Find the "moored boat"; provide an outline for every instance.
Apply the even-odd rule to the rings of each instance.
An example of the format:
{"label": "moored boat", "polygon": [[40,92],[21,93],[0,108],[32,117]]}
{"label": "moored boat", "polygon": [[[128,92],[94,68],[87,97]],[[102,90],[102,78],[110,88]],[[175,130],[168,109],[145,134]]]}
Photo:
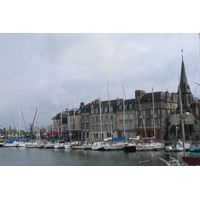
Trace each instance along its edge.
{"label": "moored boat", "polygon": [[26,148],[37,148],[38,147],[38,143],[36,142],[29,142],[27,143],[26,144]]}
{"label": "moored boat", "polygon": [[111,143],[113,142],[109,143],[108,145],[108,143],[104,145],[104,149],[107,150],[122,150],[123,146],[121,143]]}
{"label": "moored boat", "polygon": [[67,149],[71,149],[72,146],[71,143],[67,143],[69,144],[64,144],[66,150]]}
{"label": "moored boat", "polygon": [[20,142],[22,141],[18,142],[18,147],[26,147],[26,142]]}
{"label": "moored boat", "polygon": [[49,142],[45,144],[44,148],[54,148],[55,144],[56,143]]}
{"label": "moored boat", "polygon": [[79,144],[74,144],[70,147],[73,149],[82,149],[83,144],[81,143],[77,143]]}
{"label": "moored boat", "polygon": [[125,144],[123,147],[124,152],[136,152],[136,145],[132,144]]}
{"label": "moored boat", "polygon": [[4,143],[4,147],[18,147],[19,143],[18,145],[18,142],[14,141],[12,142]]}
{"label": "moored boat", "polygon": [[92,149],[92,145],[94,144],[91,143],[86,143],[82,145],[82,149],[85,150],[91,150]]}
{"label": "moored boat", "polygon": [[193,146],[188,149],[190,152],[200,152],[200,147],[197,147]]}
{"label": "moored boat", "polygon": [[37,149],[38,148],[44,148],[45,147],[45,143],[38,143]]}
{"label": "moored boat", "polygon": [[107,144],[103,142],[98,142],[96,143],[92,146],[92,150],[96,150],[101,151],[107,150],[103,147]]}
{"label": "moored boat", "polygon": [[54,148],[57,149],[64,149],[65,147],[64,143],[58,143],[54,145]]}

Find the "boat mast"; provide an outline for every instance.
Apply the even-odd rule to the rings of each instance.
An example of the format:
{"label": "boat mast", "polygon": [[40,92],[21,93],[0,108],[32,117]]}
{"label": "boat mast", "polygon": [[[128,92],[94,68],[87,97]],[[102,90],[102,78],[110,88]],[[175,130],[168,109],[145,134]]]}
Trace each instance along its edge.
{"label": "boat mast", "polygon": [[[76,96],[74,91],[74,95],[73,106],[73,126],[74,132],[76,129],[75,116],[75,110],[76,100]],[[78,142],[79,140],[79,132],[78,134]]]}
{"label": "boat mast", "polygon": [[[99,106],[100,120],[100,135],[103,136],[102,131],[102,123],[101,110],[101,100],[99,95]],[[103,140],[103,137],[102,138]]]}
{"label": "boat mast", "polygon": [[40,111],[40,107],[39,103],[40,105],[39,99],[38,97],[38,113],[37,117],[38,131],[38,136],[40,141],[40,126],[39,122],[40,118],[39,120]]}
{"label": "boat mast", "polygon": [[152,97],[153,111],[153,124],[154,136],[155,138],[155,114],[154,101],[154,91],[152,87]]}
{"label": "boat mast", "polygon": [[54,124],[53,115],[53,107],[52,110],[52,139],[53,137],[53,124],[54,126],[53,122]]}
{"label": "boat mast", "polygon": [[124,86],[122,86],[123,94],[124,98],[123,99],[123,130],[125,136],[125,102],[126,94],[125,96]]}
{"label": "boat mast", "polygon": [[108,126],[108,130],[110,133],[110,137],[112,134],[112,129],[110,117],[110,99],[109,86],[107,82],[108,97],[108,110],[109,108],[108,121],[109,125]]}
{"label": "boat mast", "polygon": [[[142,118],[143,128],[144,126],[145,136],[147,137],[146,129],[144,120],[142,111],[140,102],[139,95],[137,95],[138,99],[139,107]],[[139,128],[139,114],[138,116],[138,130]]]}
{"label": "boat mast", "polygon": [[185,132],[184,128],[183,115],[182,103],[181,96],[181,91],[180,86],[179,84],[178,91],[179,95],[178,96],[179,99],[180,113],[181,126],[182,132],[183,146],[183,156],[185,156]]}
{"label": "boat mast", "polygon": [[18,137],[20,137],[20,104],[19,106],[19,120],[18,124],[19,122],[18,127]]}
{"label": "boat mast", "polygon": [[70,121],[69,110],[69,106],[67,101],[67,127],[69,134],[69,139],[71,143],[71,138],[70,125]]}
{"label": "boat mast", "polygon": [[60,128],[61,131],[61,135],[60,133],[62,139],[62,103],[60,103],[60,108],[61,118],[60,116],[61,122],[61,130]]}

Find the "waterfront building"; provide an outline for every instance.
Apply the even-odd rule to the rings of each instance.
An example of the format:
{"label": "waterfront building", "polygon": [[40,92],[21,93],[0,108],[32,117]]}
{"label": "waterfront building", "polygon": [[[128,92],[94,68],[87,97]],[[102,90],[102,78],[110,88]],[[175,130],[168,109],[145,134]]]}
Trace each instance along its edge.
{"label": "waterfront building", "polygon": [[83,102],[81,102],[80,109],[80,135],[81,139],[91,139],[92,137],[92,135],[90,129],[91,107],[91,103],[89,103],[85,105],[85,103]]}
{"label": "waterfront building", "polygon": [[120,138],[124,135],[128,138],[136,136],[135,135],[135,112],[134,107],[135,99],[131,99],[125,100],[122,99],[118,104],[117,107],[117,111],[116,116],[117,114],[117,137]]}
{"label": "waterfront building", "polygon": [[[172,140],[177,137],[182,139],[182,132],[180,124],[180,110],[178,104],[178,93],[173,92],[171,93],[167,91],[166,92],[160,91],[155,93],[152,88],[152,92],[147,93],[142,90],[135,90],[135,99],[120,99],[101,101],[100,98],[96,99],[90,103],[86,104],[82,102],[80,108],[67,111],[62,113],[62,132],[73,136],[74,139],[103,139],[111,137],[114,138],[121,138],[124,134],[127,138],[140,135],[142,137],[150,137],[155,136],[156,139],[161,140]],[[181,97],[183,108],[183,112],[189,113],[185,119],[184,117],[184,126],[186,134],[186,139],[199,139],[200,135],[199,131],[200,129],[200,100],[192,95],[187,79],[183,59],[182,60],[180,81]],[[54,122],[54,131],[61,131],[61,115],[58,114],[53,118]]]}
{"label": "waterfront building", "polygon": [[57,135],[57,137],[63,137],[74,140],[80,139],[80,112],[79,108],[76,108],[72,109],[67,109],[64,111],[62,111],[62,115],[61,116],[61,112],[57,114],[52,118],[53,122],[53,128],[52,132],[54,136]]}
{"label": "waterfront building", "polygon": [[136,119],[135,117],[136,127],[136,136],[140,135],[142,137],[153,137],[155,132],[156,139],[160,140],[165,139],[168,135],[168,125],[167,120],[172,111],[177,107],[178,100],[177,95],[176,93],[169,93],[168,91],[164,92],[155,92],[145,93],[145,91],[141,90],[136,90],[135,93],[135,113]]}
{"label": "waterfront building", "polygon": [[[52,133],[57,133],[57,135],[61,136],[65,131],[66,133],[67,127],[67,113],[68,112],[64,111],[63,110],[62,115],[61,117],[61,112],[57,114],[51,119],[53,120],[52,123],[53,123],[52,126]],[[62,119],[62,124],[61,122]]]}
{"label": "waterfront building", "polygon": [[99,98],[92,101],[91,106],[91,118],[90,116],[91,124],[90,122],[91,137],[94,139],[101,139],[110,138],[108,137],[116,138],[117,136],[117,126],[116,117],[117,105],[120,101],[120,99],[113,100],[109,101],[101,101]]}

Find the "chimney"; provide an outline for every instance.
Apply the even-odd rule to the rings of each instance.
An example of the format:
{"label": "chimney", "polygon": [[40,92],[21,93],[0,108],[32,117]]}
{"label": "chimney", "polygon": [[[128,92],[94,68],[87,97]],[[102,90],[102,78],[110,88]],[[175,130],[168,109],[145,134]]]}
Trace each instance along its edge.
{"label": "chimney", "polygon": [[138,98],[139,100],[145,93],[145,91],[141,90],[136,90],[135,92],[135,96],[136,102],[138,102]]}

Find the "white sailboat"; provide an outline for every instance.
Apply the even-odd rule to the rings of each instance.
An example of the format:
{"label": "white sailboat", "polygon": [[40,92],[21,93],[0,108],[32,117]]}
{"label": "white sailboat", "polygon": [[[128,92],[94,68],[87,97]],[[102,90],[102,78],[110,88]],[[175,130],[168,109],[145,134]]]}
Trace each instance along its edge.
{"label": "white sailboat", "polygon": [[[44,147],[44,148],[51,149],[49,148],[54,148],[55,144],[55,143],[51,141],[51,142],[46,143]],[[51,111],[52,115],[52,139],[53,137],[53,126],[54,128],[53,123],[53,107],[52,109],[52,113]]]}
{"label": "white sailboat", "polygon": [[104,151],[105,150],[104,146],[107,144],[104,142],[97,142],[93,144],[92,149],[93,150]]}
{"label": "white sailboat", "polygon": [[[20,104],[19,106],[19,123],[18,127],[19,125],[18,130],[18,136],[20,139],[21,134],[20,136],[20,117],[21,111],[20,113],[21,109]],[[26,147],[26,140],[23,141],[19,140],[18,145],[18,147]]]}
{"label": "white sailboat", "polygon": [[104,149],[109,150],[122,150],[124,145],[125,144],[121,142],[119,143],[111,142],[111,143],[104,145]]}
{"label": "white sailboat", "polygon": [[[32,128],[35,120],[36,115],[37,117],[37,122],[36,120],[37,126],[37,138],[39,138],[39,141],[40,139],[40,134],[39,119],[39,98],[38,101],[38,107],[37,107],[35,115],[32,126]],[[40,145],[40,141],[39,142],[38,141],[38,140],[32,142],[31,141],[26,143],[26,147],[29,148],[38,148],[38,145]]]}
{"label": "white sailboat", "polygon": [[91,142],[86,142],[82,145],[82,149],[85,150],[91,150],[93,145]]}
{"label": "white sailboat", "polygon": [[[65,146],[64,142],[59,142],[61,143],[58,143],[55,145],[54,146],[55,149],[64,149],[65,147]],[[60,116],[61,124],[60,122],[61,125],[60,132],[61,138],[62,136],[62,105],[60,102],[60,110],[61,118]],[[60,137],[60,136],[59,135],[59,137]]]}
{"label": "white sailboat", "polygon": [[17,141],[11,141],[13,142],[4,143],[4,147],[18,147],[18,145],[19,145]]}
{"label": "white sailboat", "polygon": [[58,143],[54,145],[54,148],[57,149],[64,149],[65,148],[65,144],[63,143]]}

